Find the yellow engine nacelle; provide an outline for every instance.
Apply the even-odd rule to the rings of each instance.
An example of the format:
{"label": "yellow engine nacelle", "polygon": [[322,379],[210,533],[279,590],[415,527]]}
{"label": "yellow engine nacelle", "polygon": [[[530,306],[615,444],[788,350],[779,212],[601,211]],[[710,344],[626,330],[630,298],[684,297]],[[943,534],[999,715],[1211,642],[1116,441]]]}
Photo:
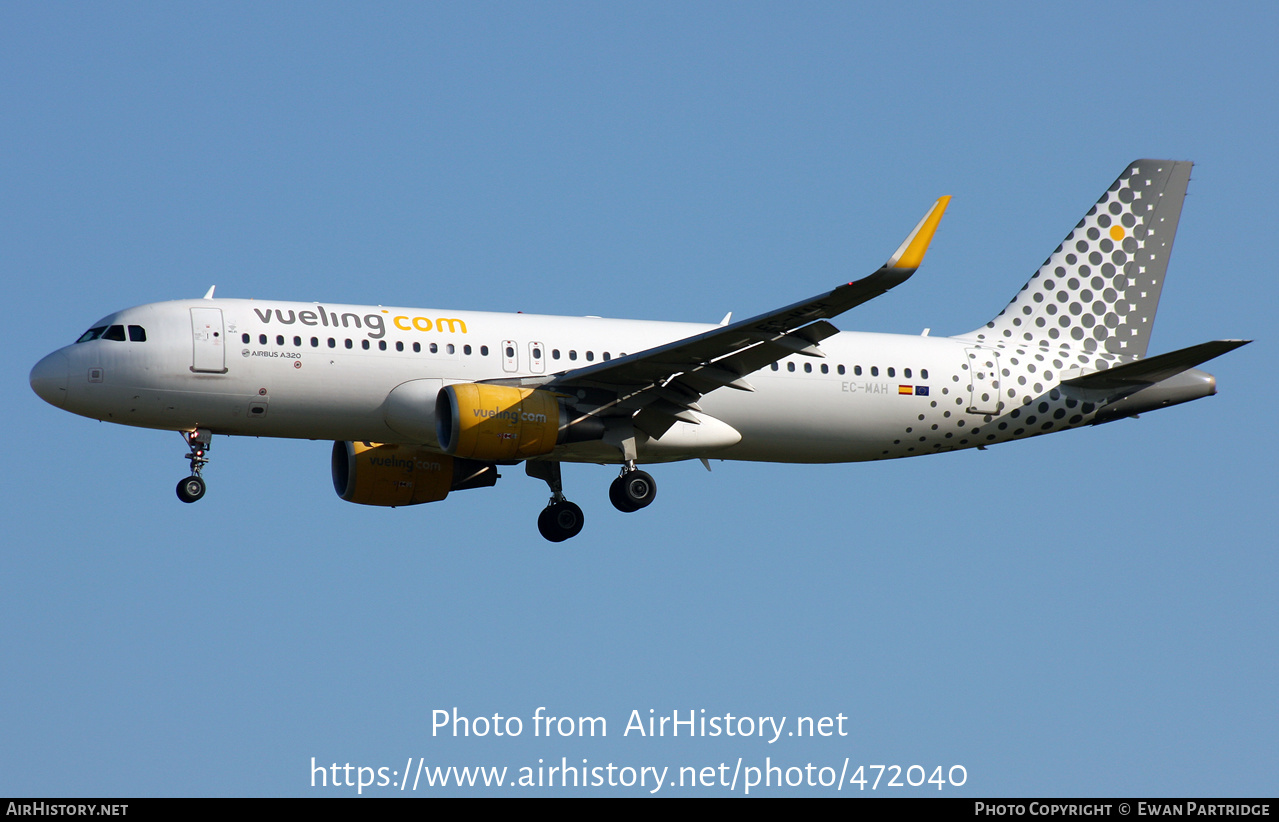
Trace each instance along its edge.
{"label": "yellow engine nacelle", "polygon": [[449,455],[488,461],[518,461],[552,452],[566,427],[566,415],[558,398],[548,391],[503,386],[465,383],[447,386],[440,391],[435,408],[438,439],[443,450]]}
{"label": "yellow engine nacelle", "polygon": [[393,506],[411,505],[443,500],[450,491],[494,485],[498,476],[494,465],[444,455],[415,446],[361,442],[335,442],[332,457],[332,473],[335,489],[342,499],[364,505]]}

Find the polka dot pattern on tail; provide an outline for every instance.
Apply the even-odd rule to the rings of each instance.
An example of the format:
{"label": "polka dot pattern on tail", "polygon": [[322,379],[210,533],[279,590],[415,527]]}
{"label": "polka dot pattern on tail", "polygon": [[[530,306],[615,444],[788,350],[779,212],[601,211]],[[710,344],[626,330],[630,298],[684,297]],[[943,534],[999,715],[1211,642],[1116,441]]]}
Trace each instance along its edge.
{"label": "polka dot pattern on tail", "polygon": [[1134,359],[1145,356],[1192,164],[1162,160],[1140,160],[1128,166],[1004,310],[986,326],[964,336],[988,346],[1002,347],[1034,345]]}

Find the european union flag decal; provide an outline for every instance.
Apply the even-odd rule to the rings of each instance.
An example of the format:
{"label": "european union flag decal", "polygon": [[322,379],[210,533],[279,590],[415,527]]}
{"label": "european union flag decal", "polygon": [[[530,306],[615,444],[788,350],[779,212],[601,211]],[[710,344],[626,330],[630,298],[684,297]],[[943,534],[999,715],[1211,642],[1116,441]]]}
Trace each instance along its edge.
{"label": "european union flag decal", "polygon": [[929,390],[928,386],[916,385],[914,392],[916,396],[929,396]]}

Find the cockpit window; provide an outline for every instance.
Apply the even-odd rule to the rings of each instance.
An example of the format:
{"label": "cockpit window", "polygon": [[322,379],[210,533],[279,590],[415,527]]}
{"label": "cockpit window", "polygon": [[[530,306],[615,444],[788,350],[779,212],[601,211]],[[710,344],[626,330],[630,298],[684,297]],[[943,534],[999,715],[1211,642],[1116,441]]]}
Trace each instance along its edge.
{"label": "cockpit window", "polygon": [[[115,341],[126,341],[126,327],[122,325],[112,325],[110,326],[100,326],[89,329],[77,339],[76,344],[100,339]],[[145,342],[147,338],[145,328],[137,325],[128,325],[127,330],[127,340],[134,342]]]}

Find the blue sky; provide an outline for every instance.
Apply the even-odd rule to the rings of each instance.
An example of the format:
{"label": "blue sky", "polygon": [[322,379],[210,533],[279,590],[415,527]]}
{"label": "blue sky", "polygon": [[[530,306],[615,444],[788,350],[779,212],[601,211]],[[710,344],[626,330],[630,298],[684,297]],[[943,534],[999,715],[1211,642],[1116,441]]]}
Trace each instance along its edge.
{"label": "blue sky", "polygon": [[[3,372],[9,396],[0,611],[0,795],[346,795],[355,789],[312,789],[311,761],[401,769],[410,756],[446,766],[559,764],[701,766],[964,766],[968,782],[941,795],[1275,795],[1278,692],[1273,387],[1275,173],[1274,12],[1260,4],[891,4],[433,4],[6,4],[0,10],[0,259],[10,307]],[[110,310],[200,295],[425,306],[714,322],[790,303],[874,270],[939,194],[955,196],[923,268],[908,284],[838,319],[841,329],[962,334],[996,314],[1129,161],[1141,156],[1196,161],[1150,352],[1235,336],[1257,341],[1213,363],[1219,396],[1111,425],[974,451],[873,465],[659,465],[656,505],[627,516],[607,504],[608,467],[566,466],[567,494],[586,509],[587,529],[568,544],[545,544],[533,527],[546,487],[510,469],[498,486],[416,508],[377,511],[341,502],[331,491],[327,443],[218,438],[204,501],[185,507],[172,492],[186,465],[178,435],[91,422],[45,405],[27,387],[29,367]],[[623,737],[631,711],[847,718],[844,738]],[[521,716],[520,737],[433,737],[433,710],[455,708],[464,716]],[[534,739],[531,718],[539,705],[555,716],[604,716],[607,738]],[[879,787],[879,795],[938,794],[938,790]],[[822,795],[834,789],[802,787],[756,793]],[[603,787],[580,794],[643,794],[643,788]]]}

